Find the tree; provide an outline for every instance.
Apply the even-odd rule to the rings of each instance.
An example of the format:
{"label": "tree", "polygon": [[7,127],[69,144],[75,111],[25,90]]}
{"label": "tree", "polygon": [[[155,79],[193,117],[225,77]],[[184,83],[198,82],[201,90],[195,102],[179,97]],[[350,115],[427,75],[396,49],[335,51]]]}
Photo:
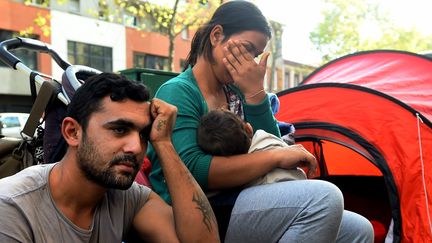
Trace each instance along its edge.
{"label": "tree", "polygon": [[324,0],[326,6],[322,12],[324,17],[323,21],[319,23],[315,30],[310,35],[311,41],[320,52],[324,62],[328,61],[347,54],[359,51],[375,49],[394,49],[415,52],[424,51],[432,48],[431,36],[422,35],[416,28],[408,29],[396,26],[391,20],[388,13],[382,10],[376,1],[366,0]]}
{"label": "tree", "polygon": [[[164,4],[160,4],[159,1],[153,0],[98,0],[99,9],[89,9],[88,12],[96,17],[107,21],[123,23],[125,18],[122,16],[127,15],[135,18],[141,20],[137,27],[143,31],[153,31],[158,32],[168,37],[169,41],[168,60],[168,66],[170,71],[174,70],[173,66],[174,46],[174,39],[184,30],[192,30],[196,29],[201,25],[208,21],[215,10],[223,1],[219,0],[171,0],[172,5]],[[50,16],[45,16],[39,15],[35,21],[35,25],[43,30],[44,35],[50,35],[50,29],[47,23]],[[32,26],[20,32],[21,35],[30,35],[34,31]],[[55,0],[61,4],[69,0]],[[30,0],[25,0],[26,5],[30,3]]]}
{"label": "tree", "polygon": [[145,20],[137,26],[142,30],[158,32],[168,37],[169,41],[168,60],[168,65],[171,72],[174,68],[173,66],[174,46],[174,40],[183,30],[196,29],[201,25],[208,21],[215,10],[220,4],[221,0],[191,0],[187,1],[175,0],[171,1],[172,5],[156,3],[158,1],[128,0],[115,0],[114,3],[119,8],[109,8],[105,0],[99,0],[99,6],[105,6],[105,15],[107,20],[116,19],[112,16],[119,16],[125,13],[139,19]]}

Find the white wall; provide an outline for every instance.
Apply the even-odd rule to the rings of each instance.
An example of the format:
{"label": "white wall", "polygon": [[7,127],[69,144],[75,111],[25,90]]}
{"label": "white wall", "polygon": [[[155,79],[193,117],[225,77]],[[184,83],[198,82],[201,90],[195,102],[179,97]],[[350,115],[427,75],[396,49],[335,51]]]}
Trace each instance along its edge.
{"label": "white wall", "polygon": [[7,67],[0,67],[0,94],[21,95],[30,95],[30,90],[29,75],[24,74],[17,70]]}
{"label": "white wall", "polygon": [[[112,48],[113,54],[113,71],[118,71],[126,68],[126,39],[124,26],[118,24],[105,22],[92,18],[84,17],[73,14],[66,13],[52,10],[51,13],[51,44],[53,49],[63,58],[67,59],[67,40],[103,46]],[[53,77],[60,78],[63,72],[61,68],[53,61]]]}

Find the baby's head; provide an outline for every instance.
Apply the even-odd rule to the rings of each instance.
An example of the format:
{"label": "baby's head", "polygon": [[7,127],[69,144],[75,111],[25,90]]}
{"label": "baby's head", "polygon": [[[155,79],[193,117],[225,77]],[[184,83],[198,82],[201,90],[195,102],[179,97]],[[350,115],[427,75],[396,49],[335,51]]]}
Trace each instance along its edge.
{"label": "baby's head", "polygon": [[197,142],[203,151],[209,154],[217,156],[226,156],[244,154],[248,152],[253,134],[253,130],[250,124],[244,121],[239,117],[229,111],[221,110],[213,110],[201,117],[197,132]]}

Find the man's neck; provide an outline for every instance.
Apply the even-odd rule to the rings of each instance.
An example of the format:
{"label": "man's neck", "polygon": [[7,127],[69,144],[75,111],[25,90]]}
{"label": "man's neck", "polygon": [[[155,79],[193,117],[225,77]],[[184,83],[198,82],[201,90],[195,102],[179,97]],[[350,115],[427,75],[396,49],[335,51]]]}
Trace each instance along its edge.
{"label": "man's neck", "polygon": [[88,180],[77,166],[76,162],[65,156],[52,170],[49,176],[49,183],[51,195],[56,206],[63,214],[66,217],[77,226],[84,229],[89,229],[92,223],[94,213],[98,204],[102,199],[106,191],[106,189]]}

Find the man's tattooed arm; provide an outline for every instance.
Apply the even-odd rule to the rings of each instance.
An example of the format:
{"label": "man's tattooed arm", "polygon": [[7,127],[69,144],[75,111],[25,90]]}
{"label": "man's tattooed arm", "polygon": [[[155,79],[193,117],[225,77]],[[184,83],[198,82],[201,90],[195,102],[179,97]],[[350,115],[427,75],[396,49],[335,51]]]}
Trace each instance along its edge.
{"label": "man's tattooed arm", "polygon": [[159,120],[157,126],[157,131],[161,131],[165,126],[166,128],[167,121],[165,120]]}
{"label": "man's tattooed arm", "polygon": [[192,201],[196,203],[197,205],[196,209],[200,210],[203,216],[203,222],[206,226],[209,231],[213,231],[212,226],[216,223],[216,219],[211,207],[205,195],[201,194],[203,193],[196,192],[193,196]]}
{"label": "man's tattooed arm", "polygon": [[172,203],[172,212],[171,221],[174,220],[174,224],[167,226],[174,231],[180,242],[220,242],[217,223],[211,207],[203,191],[177,153],[171,140],[172,131],[174,127],[177,108],[162,101],[154,98],[151,105],[151,110],[154,120],[150,137],[150,141],[159,159],[159,160]]}

